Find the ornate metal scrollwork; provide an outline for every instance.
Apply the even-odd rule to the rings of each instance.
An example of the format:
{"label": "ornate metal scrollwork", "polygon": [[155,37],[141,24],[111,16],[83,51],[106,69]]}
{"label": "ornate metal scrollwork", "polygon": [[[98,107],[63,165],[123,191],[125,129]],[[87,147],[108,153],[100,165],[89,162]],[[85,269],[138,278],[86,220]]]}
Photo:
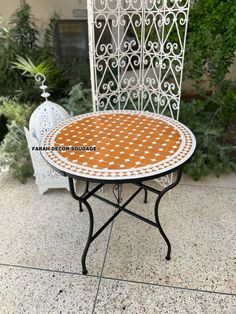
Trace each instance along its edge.
{"label": "ornate metal scrollwork", "polygon": [[179,114],[183,67],[189,7],[191,0],[88,0],[89,38],[91,74],[94,110],[119,109],[147,110],[171,116],[173,118],[178,119]]}

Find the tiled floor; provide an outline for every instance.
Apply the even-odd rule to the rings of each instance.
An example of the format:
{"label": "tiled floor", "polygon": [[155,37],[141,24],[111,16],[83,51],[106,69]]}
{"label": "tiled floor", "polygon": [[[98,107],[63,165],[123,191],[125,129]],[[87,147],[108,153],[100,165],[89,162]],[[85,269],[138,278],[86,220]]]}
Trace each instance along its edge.
{"label": "tiled floor", "polygon": [[[172,261],[165,261],[166,248],[165,243],[156,229],[125,214],[121,214],[112,225],[92,243],[87,260],[88,276],[82,275],[80,261],[88,230],[88,216],[86,212],[79,213],[77,202],[73,200],[67,191],[61,190],[51,191],[40,197],[32,179],[25,185],[20,184],[10,178],[7,173],[0,173],[0,314],[16,314],[25,313],[34,314],[74,313],[91,314],[118,313],[139,314],[180,313],[215,314],[219,313],[232,314],[236,313],[235,239],[236,223],[236,176],[232,175],[219,178],[210,177],[195,183],[191,179],[184,177],[179,186],[163,198],[160,207],[160,217],[162,224],[172,243]],[[155,197],[149,193],[148,204],[143,204],[142,193],[129,205],[129,209],[142,214],[151,220]],[[94,209],[96,228],[107,220],[113,212],[112,208],[91,198],[91,204]],[[135,187],[128,185],[124,187],[124,198],[134,191]],[[111,188],[105,187],[103,195],[108,198],[113,198]],[[155,182],[148,182],[154,186]]]}

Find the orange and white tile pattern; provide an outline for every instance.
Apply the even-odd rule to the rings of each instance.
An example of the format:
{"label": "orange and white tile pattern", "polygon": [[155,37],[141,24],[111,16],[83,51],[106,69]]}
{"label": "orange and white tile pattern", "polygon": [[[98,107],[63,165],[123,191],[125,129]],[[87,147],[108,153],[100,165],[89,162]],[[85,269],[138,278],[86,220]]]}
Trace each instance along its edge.
{"label": "orange and white tile pattern", "polygon": [[41,142],[41,146],[46,147],[68,147],[95,146],[97,150],[89,151],[77,151],[73,150],[63,151],[56,150],[42,151],[43,157],[54,167],[69,176],[73,175],[90,179],[107,180],[123,180],[145,178],[161,174],[176,168],[188,160],[192,155],[195,149],[196,143],[195,138],[191,131],[185,126],[179,122],[165,116],[153,113],[135,111],[121,110],[119,111],[108,111],[96,112],[77,116],[69,119],[55,126],[49,133],[45,135]]}

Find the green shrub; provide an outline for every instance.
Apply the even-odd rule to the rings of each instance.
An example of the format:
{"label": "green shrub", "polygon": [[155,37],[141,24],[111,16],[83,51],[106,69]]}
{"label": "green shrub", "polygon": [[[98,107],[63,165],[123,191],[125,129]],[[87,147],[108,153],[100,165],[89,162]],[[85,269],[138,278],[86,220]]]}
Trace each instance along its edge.
{"label": "green shrub", "polygon": [[229,72],[229,69],[235,58],[236,42],[236,0],[230,0],[224,1],[220,0],[198,0],[194,6],[190,9],[188,32],[186,47],[185,77],[191,78],[197,81],[198,86],[202,78],[207,79],[208,83],[214,90],[218,90],[225,79],[225,75]]}
{"label": "green shrub", "polygon": [[0,146],[0,168],[8,168],[15,178],[17,178],[20,182],[25,183],[27,177],[33,174],[32,164],[26,138],[24,132],[24,126],[28,126],[28,122],[31,115],[36,106],[35,104],[27,105],[29,104],[19,103],[15,98],[14,100],[6,98],[0,98],[0,115],[3,114],[9,121],[7,125],[8,131],[3,140]]}
{"label": "green shrub", "polygon": [[14,96],[18,90],[24,89],[26,84],[25,79],[21,76],[19,71],[13,71],[11,67],[12,65],[12,61],[14,61],[17,55],[27,55],[29,52],[36,57],[39,55],[38,50],[38,46],[39,32],[32,17],[30,8],[27,4],[17,9],[9,21],[1,20],[0,35],[1,44],[0,49],[0,96]]}
{"label": "green shrub", "polygon": [[63,99],[61,102],[62,106],[70,113],[72,111],[73,115],[77,115],[85,113],[90,112],[93,110],[92,103],[92,99],[91,90],[84,87],[83,83],[79,83],[72,87],[72,88],[70,92],[69,93],[69,98],[67,99]]}
{"label": "green shrub", "polygon": [[7,167],[16,179],[25,184],[27,177],[32,176],[33,172],[33,169],[29,152],[26,138],[24,133],[23,126],[18,125],[15,121],[11,121],[8,125],[8,132],[0,146],[0,168],[4,168]]}
{"label": "green shrub", "polygon": [[20,103],[17,99],[12,99],[4,97],[0,97],[0,115],[4,115],[8,120],[9,121],[15,121],[18,125],[23,126],[27,126],[29,118],[36,106],[35,104],[24,103]]}
{"label": "green shrub", "polygon": [[227,130],[231,123],[235,124],[236,118],[236,92],[235,82],[230,81],[226,81],[226,75],[235,59],[236,41],[236,2],[233,0],[226,1],[216,0],[198,0],[190,11],[190,15],[186,51],[185,66],[184,73],[186,77],[194,80],[196,84],[196,92],[195,99],[189,102],[182,102],[180,114],[180,120],[192,129],[197,139],[197,148],[191,163],[185,167],[185,171],[195,179],[198,179],[211,173],[219,174],[236,170],[236,161],[235,156],[236,144],[234,141],[227,138],[226,134],[230,134]]}
{"label": "green shrub", "polygon": [[21,89],[17,95],[19,99],[26,99],[29,101],[37,101],[39,104],[42,100],[39,91],[39,84],[35,80],[35,74],[39,73],[43,74],[46,78],[46,83],[48,86],[48,92],[50,92],[52,98],[58,99],[67,93],[68,85],[68,80],[63,74],[63,70],[61,66],[56,66],[54,62],[50,58],[35,65],[30,58],[24,58],[16,55],[16,61],[11,63],[15,69],[22,71],[22,76],[28,78],[27,82],[31,85],[31,89],[26,85],[23,91]]}
{"label": "green shrub", "polygon": [[[39,94],[36,89],[36,85],[31,76],[36,74],[37,71],[40,71],[47,76],[47,84],[49,85],[51,94],[54,99],[64,97],[68,90],[67,86],[69,82],[68,76],[63,66],[59,64],[54,52],[54,46],[53,37],[55,24],[59,16],[55,13],[51,18],[48,25],[42,30],[35,24],[35,18],[31,13],[31,8],[27,3],[19,7],[7,22],[2,21],[0,28],[0,38],[1,42],[0,53],[0,96],[17,96],[20,101],[29,102],[40,101]],[[22,71],[27,74],[22,76]]]}
{"label": "green shrub", "polygon": [[196,151],[190,164],[186,165],[185,170],[190,176],[197,180],[204,176],[213,173],[218,176],[222,173],[228,173],[236,170],[236,157],[234,153],[236,150],[236,142],[231,142],[227,136],[227,129],[230,121],[236,121],[236,95],[233,86],[229,82],[225,82],[224,87],[221,92],[209,97],[206,96],[201,99],[194,100],[190,102],[182,102],[180,114],[180,120],[183,122],[192,130],[196,137],[197,143]]}
{"label": "green shrub", "polygon": [[85,88],[90,88],[91,86],[90,74],[90,70],[88,61],[85,58],[81,57],[77,57],[79,58],[74,58],[69,62],[68,60],[70,76],[70,81],[69,83],[70,89],[75,85],[79,83],[82,83]]}

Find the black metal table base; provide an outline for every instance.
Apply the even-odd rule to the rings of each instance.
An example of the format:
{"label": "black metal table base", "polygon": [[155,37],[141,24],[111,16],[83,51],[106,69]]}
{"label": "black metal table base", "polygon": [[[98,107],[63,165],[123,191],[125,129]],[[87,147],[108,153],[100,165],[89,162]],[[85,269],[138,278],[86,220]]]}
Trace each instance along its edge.
{"label": "black metal table base", "polygon": [[[177,170],[177,175],[175,181],[161,191],[146,185],[141,182],[137,182],[131,183],[139,187],[133,195],[121,205],[122,200],[121,197],[122,188],[122,184],[116,184],[113,189],[113,192],[117,200],[117,204],[97,194],[98,190],[102,188],[106,184],[98,184],[96,187],[89,191],[89,182],[86,182],[85,191],[81,196],[78,196],[75,191],[74,185],[73,178],[69,178],[70,191],[73,198],[79,201],[79,205],[80,211],[83,211],[84,206],[88,210],[90,223],[88,237],[87,241],[82,257],[82,273],[87,274],[86,262],[86,258],[89,248],[91,244],[111,222],[122,212],[124,212],[137,218],[159,229],[160,233],[165,241],[167,245],[167,252],[166,259],[170,261],[171,255],[171,246],[170,242],[162,228],[159,218],[159,205],[160,201],[165,194],[170,190],[176,186],[180,181],[182,173],[182,169]],[[144,203],[147,203],[148,191],[154,193],[158,195],[155,204],[154,208],[155,222],[148,219],[142,216],[127,209],[126,206],[144,189]],[[92,209],[88,201],[89,197],[94,197],[118,209],[107,221],[99,230],[94,233],[94,218]]]}

